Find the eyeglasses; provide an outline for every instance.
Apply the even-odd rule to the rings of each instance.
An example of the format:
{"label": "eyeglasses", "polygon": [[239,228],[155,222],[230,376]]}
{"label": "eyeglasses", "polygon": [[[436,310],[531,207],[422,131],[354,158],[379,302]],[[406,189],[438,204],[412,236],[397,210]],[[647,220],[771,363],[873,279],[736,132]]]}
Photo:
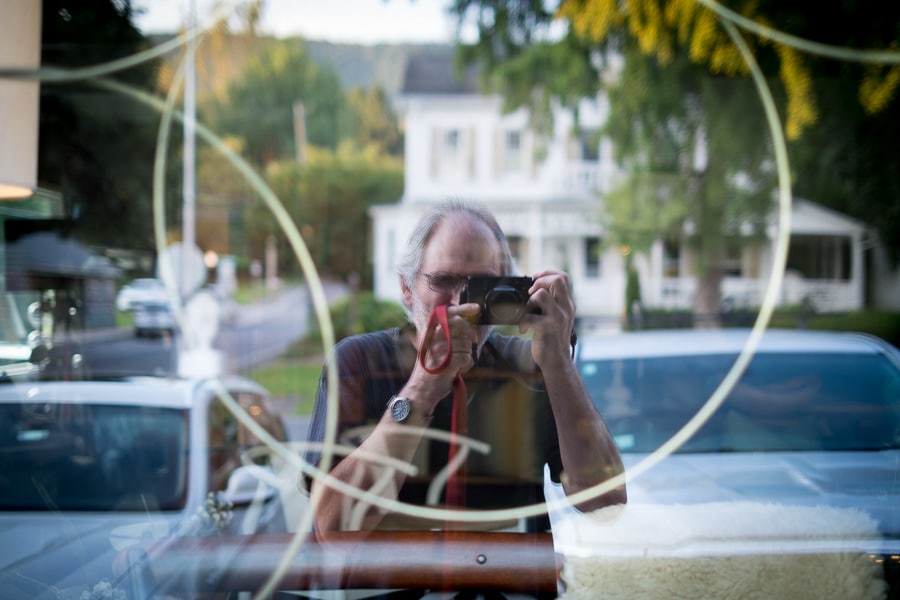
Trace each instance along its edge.
{"label": "eyeglasses", "polygon": [[430,290],[437,293],[449,294],[453,294],[462,289],[467,284],[468,276],[445,272],[424,273],[420,272],[416,274],[424,277]]}

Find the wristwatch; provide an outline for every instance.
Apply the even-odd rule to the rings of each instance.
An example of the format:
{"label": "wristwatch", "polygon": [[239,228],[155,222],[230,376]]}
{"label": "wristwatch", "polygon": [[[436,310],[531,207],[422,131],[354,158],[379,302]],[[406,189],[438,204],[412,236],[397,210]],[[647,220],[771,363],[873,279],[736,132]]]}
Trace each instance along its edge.
{"label": "wristwatch", "polygon": [[405,397],[394,395],[391,398],[388,404],[387,409],[391,417],[394,422],[401,423],[407,420],[411,413],[411,404],[409,399]]}

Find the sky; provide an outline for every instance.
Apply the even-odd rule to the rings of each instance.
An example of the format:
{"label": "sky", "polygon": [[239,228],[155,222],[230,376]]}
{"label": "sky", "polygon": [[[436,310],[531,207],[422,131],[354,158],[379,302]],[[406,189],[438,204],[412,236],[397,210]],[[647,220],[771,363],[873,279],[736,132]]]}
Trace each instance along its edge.
{"label": "sky", "polygon": [[[299,36],[313,40],[370,44],[388,42],[453,42],[455,21],[445,13],[448,0],[265,0],[259,30],[278,37]],[[215,0],[133,0],[133,8],[146,10],[135,22],[144,34],[176,31],[187,19],[191,1],[195,2],[195,10],[199,24],[205,25]]]}

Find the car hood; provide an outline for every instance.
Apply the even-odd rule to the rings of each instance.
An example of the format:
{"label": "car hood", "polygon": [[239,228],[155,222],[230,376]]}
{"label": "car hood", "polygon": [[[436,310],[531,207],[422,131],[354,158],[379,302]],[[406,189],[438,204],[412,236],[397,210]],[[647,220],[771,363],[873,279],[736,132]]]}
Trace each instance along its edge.
{"label": "car hood", "polygon": [[704,453],[671,455],[648,469],[648,463],[643,462],[647,455],[623,454],[628,480],[628,503],[668,504],[691,504],[730,501],[745,501],[807,506],[821,505],[862,510],[875,519],[882,534],[895,540],[900,539],[900,450],[864,452],[804,452]]}
{"label": "car hood", "polygon": [[[184,533],[185,521],[180,513],[169,516],[137,514],[86,513],[82,514],[26,513],[2,513],[0,517],[0,598],[80,598],[81,593],[92,589],[103,581],[114,582],[129,558],[134,558],[130,551],[140,547],[135,544],[164,540],[179,532]],[[134,585],[134,578],[122,578],[117,585]],[[139,570],[134,570],[134,576],[140,576]]]}

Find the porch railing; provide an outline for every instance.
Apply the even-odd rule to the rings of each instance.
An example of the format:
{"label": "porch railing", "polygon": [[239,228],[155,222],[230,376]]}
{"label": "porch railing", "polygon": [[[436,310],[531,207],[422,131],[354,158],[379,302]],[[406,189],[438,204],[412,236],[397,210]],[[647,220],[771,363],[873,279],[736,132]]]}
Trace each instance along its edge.
{"label": "porch railing", "polygon": [[[852,282],[801,279],[794,277],[786,277],[783,281],[777,300],[778,306],[795,305],[806,305],[818,312],[839,312],[861,309],[861,301]],[[694,278],[662,278],[657,298],[649,294],[645,299],[646,307],[675,310],[687,310],[693,307],[698,281]],[[757,308],[762,304],[768,284],[768,280],[758,280],[728,277],[722,280],[723,309],[733,308],[738,309]]]}

